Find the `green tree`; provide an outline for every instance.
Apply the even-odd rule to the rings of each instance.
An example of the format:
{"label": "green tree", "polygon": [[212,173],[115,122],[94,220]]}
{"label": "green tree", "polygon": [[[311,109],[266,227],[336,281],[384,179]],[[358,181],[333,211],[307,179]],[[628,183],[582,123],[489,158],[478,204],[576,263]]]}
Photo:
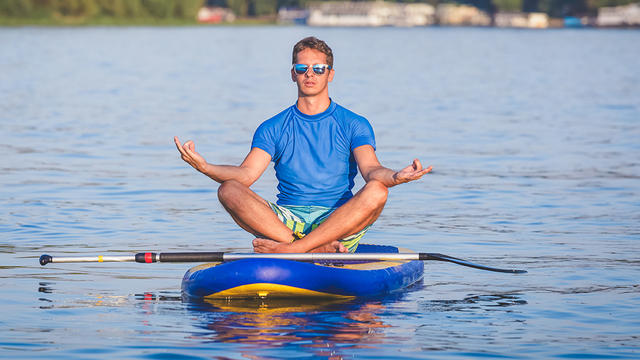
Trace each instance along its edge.
{"label": "green tree", "polygon": [[23,17],[31,14],[33,10],[33,4],[31,0],[0,0],[0,14],[7,16]]}
{"label": "green tree", "polygon": [[523,2],[522,0],[493,0],[493,2],[496,7],[498,11],[515,12],[520,11],[522,10]]}
{"label": "green tree", "polygon": [[243,17],[248,15],[248,11],[249,5],[247,0],[228,0],[227,3],[229,8],[238,16],[239,16]]}
{"label": "green tree", "polygon": [[173,13],[174,4],[174,0],[142,0],[142,4],[148,13],[150,15],[155,18],[169,18]]}
{"label": "green tree", "polygon": [[90,17],[96,15],[100,11],[99,7],[94,0],[56,0],[53,4],[55,11],[60,14],[65,16],[84,17]]}
{"label": "green tree", "polygon": [[175,4],[174,11],[174,16],[177,18],[188,19],[192,19],[196,17],[198,11],[204,4],[204,0],[180,0]]}
{"label": "green tree", "polygon": [[129,18],[138,18],[147,17],[148,13],[146,12],[141,0],[127,0],[124,2],[125,12],[125,16]]}
{"label": "green tree", "polygon": [[277,5],[277,0],[254,0],[250,2],[254,4],[254,10],[252,16],[256,16],[269,15],[276,14],[278,10]]}
{"label": "green tree", "polygon": [[98,5],[100,8],[100,15],[114,17],[118,18],[126,16],[126,0],[96,0]]}

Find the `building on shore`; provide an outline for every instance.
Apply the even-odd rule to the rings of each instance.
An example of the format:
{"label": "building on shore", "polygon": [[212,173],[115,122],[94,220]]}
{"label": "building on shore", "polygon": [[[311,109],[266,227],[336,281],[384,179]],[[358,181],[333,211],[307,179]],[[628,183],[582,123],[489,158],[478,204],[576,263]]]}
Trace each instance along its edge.
{"label": "building on shore", "polygon": [[475,7],[467,5],[445,4],[439,4],[436,10],[436,17],[438,24],[446,26],[489,26],[493,23],[491,17],[485,12]]}
{"label": "building on shore", "polygon": [[495,14],[494,21],[495,26],[500,27],[523,28],[548,28],[550,23],[548,15],[544,13],[520,13],[500,12]]}
{"label": "building on shore", "polygon": [[284,25],[306,25],[309,12],[307,9],[295,8],[286,8],[284,7],[279,9],[278,13],[277,22]]}
{"label": "building on shore", "polygon": [[603,7],[599,9],[596,21],[597,26],[604,27],[627,27],[640,26],[640,3],[636,3],[627,5],[612,7]]}
{"label": "building on shore", "polygon": [[417,3],[413,4],[398,4],[401,8],[401,14],[399,18],[395,19],[394,25],[399,26],[406,26],[410,27],[415,26],[424,26],[433,25],[435,22],[435,7],[429,4]]}
{"label": "building on shore", "polygon": [[424,26],[433,24],[435,11],[434,7],[428,4],[409,4],[393,3],[381,1],[365,2],[333,1],[332,2],[312,3],[309,7],[309,15],[307,19],[307,24],[311,26],[345,26],[350,27],[367,26],[371,27],[384,26]]}
{"label": "building on shore", "polygon": [[214,23],[231,22],[235,21],[235,14],[230,9],[221,7],[201,7],[198,12],[196,18],[199,23]]}

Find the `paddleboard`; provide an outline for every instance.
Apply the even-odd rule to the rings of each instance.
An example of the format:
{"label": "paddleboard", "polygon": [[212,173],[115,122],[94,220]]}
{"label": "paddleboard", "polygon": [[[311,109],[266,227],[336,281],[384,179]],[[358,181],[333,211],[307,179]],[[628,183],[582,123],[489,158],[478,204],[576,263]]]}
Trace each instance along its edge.
{"label": "paddleboard", "polygon": [[[182,282],[182,292],[190,298],[217,299],[248,298],[299,298],[303,297],[342,298],[349,298],[375,296],[402,290],[423,278],[424,270],[424,262],[419,260],[352,261],[338,262],[318,262],[314,263],[279,259],[260,259],[256,258],[204,264],[189,269],[184,276]],[[412,251],[391,246],[360,244],[356,253],[395,253]]]}

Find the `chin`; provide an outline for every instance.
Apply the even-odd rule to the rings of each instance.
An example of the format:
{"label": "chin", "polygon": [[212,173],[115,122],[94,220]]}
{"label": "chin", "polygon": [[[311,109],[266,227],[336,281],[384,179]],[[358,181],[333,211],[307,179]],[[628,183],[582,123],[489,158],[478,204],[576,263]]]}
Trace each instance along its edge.
{"label": "chin", "polygon": [[323,94],[322,93],[324,89],[315,89],[305,88],[301,88],[301,93],[306,96],[315,96],[321,94]]}

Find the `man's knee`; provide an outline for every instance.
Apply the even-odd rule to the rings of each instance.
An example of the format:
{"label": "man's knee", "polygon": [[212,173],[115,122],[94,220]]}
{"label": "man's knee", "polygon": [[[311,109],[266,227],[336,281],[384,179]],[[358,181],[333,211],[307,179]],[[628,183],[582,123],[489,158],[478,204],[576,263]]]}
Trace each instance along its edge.
{"label": "man's knee", "polygon": [[218,198],[224,205],[230,201],[239,198],[244,186],[239,182],[235,180],[229,180],[221,183],[218,189]]}
{"label": "man's knee", "polygon": [[388,195],[389,190],[383,183],[376,180],[373,180],[368,182],[365,186],[365,188],[367,195],[366,197],[372,208],[379,208],[383,207],[386,203]]}

